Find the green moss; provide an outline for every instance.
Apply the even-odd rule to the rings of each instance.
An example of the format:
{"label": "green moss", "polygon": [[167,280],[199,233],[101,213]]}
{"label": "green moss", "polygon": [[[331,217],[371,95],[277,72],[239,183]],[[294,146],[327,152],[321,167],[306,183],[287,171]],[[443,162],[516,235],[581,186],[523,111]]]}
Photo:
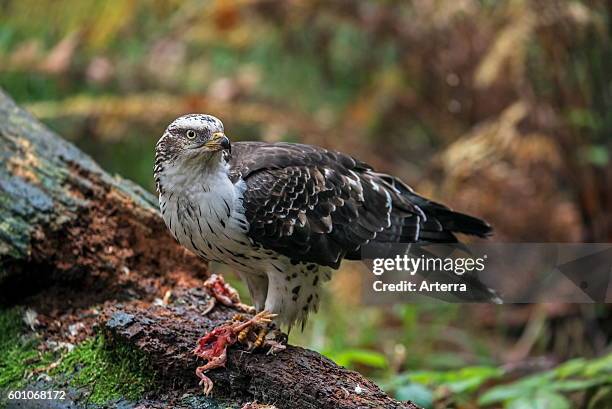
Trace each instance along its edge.
{"label": "green moss", "polygon": [[[49,373],[55,378],[65,379],[72,387],[89,387],[91,391],[89,402],[100,404],[119,399],[136,400],[149,390],[155,379],[154,372],[150,370],[145,357],[139,352],[124,346],[114,346],[110,349],[104,336],[100,335],[85,341],[63,356],[58,366]],[[20,307],[7,310],[0,311],[0,389],[13,389],[25,386],[27,374],[38,368],[43,368],[60,358],[58,354],[40,353],[37,349],[40,340],[35,333],[28,331],[22,318],[23,311]]]}
{"label": "green moss", "polygon": [[41,354],[36,348],[39,342],[34,333],[27,332],[22,317],[22,310],[16,308],[7,310],[0,311],[0,389],[12,387],[18,387],[24,384],[26,374],[36,368],[48,365],[52,360],[52,354]]}
{"label": "green moss", "polygon": [[54,370],[53,375],[58,374],[66,375],[71,386],[78,387],[89,386],[92,391],[88,401],[93,403],[102,404],[121,398],[129,400],[136,400],[149,390],[154,381],[154,372],[150,370],[146,359],[142,354],[127,347],[115,346],[109,349],[105,337],[101,335],[83,342],[65,356],[59,366]]}

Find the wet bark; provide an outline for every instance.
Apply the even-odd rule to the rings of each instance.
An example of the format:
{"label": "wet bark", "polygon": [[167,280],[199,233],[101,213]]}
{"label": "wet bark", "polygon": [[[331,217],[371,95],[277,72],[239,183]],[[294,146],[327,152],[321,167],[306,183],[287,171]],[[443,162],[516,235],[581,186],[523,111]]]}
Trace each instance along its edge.
{"label": "wet bark", "polygon": [[[223,323],[238,311],[218,306],[205,316],[202,311],[208,300],[201,285],[207,274],[206,265],[180,247],[169,235],[159,216],[155,197],[129,181],[108,175],[88,156],[49,130],[0,91],[0,305],[26,304],[35,308],[42,323],[61,321],[64,325],[51,331],[52,325],[45,327],[54,339],[72,336],[64,332],[71,320],[80,319],[90,327],[102,326],[111,345],[128,345],[145,353],[158,376],[160,395],[179,396],[185,391],[198,392],[195,367],[199,364],[191,353],[197,339],[205,332]],[[255,400],[282,408],[416,408],[413,404],[394,401],[374,384],[357,373],[340,367],[316,352],[291,346],[274,356],[231,349],[226,368],[212,371],[209,375],[215,383],[214,396],[240,403]],[[101,309],[100,315],[83,314],[94,306]],[[166,294],[173,294],[166,304],[158,302]],[[153,400],[146,401],[152,406],[164,404]]]}
{"label": "wet bark", "polygon": [[174,271],[205,269],[205,265],[186,255],[168,234],[157,212],[157,201],[153,196],[128,180],[108,175],[88,156],[52,132],[25,111],[19,108],[0,90],[0,288],[12,289],[0,293],[0,301],[18,300],[23,295],[44,287],[52,282],[92,278],[112,278],[120,271],[135,271],[151,275]]}
{"label": "wet bark", "polygon": [[[397,402],[390,398],[373,383],[357,373],[338,366],[318,353],[291,345],[284,351],[271,355],[261,352],[246,352],[238,346],[229,350],[226,368],[214,369],[207,374],[215,384],[213,393],[245,400],[255,400],[259,402],[273,403],[279,408],[417,408],[409,403]],[[191,385],[196,381],[195,368],[203,363],[195,360],[192,351],[197,340],[202,334],[231,319],[236,310],[217,305],[209,314],[204,314],[210,297],[201,290],[193,289],[186,290],[178,289],[177,297],[167,306],[155,306],[133,305],[113,310],[105,324],[106,331],[114,341],[134,345],[150,356],[161,381],[166,383]]]}

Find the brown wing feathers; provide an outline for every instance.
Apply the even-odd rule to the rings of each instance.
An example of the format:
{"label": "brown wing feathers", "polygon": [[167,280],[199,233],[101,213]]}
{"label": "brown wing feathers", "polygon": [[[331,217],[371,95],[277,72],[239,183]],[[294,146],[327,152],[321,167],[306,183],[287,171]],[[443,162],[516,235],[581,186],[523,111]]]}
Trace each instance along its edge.
{"label": "brown wing feathers", "polygon": [[307,145],[282,143],[270,144],[254,142],[234,143],[231,161],[231,175],[234,180],[241,178],[245,181],[244,204],[246,217],[250,224],[248,235],[263,247],[274,250],[297,261],[306,261],[336,267],[347,254],[354,258],[361,246],[371,240],[383,242],[455,241],[452,231],[481,235],[487,234],[491,229],[482,221],[450,210],[443,206],[420,197],[400,181],[390,176],[373,172],[369,166],[346,155]]}

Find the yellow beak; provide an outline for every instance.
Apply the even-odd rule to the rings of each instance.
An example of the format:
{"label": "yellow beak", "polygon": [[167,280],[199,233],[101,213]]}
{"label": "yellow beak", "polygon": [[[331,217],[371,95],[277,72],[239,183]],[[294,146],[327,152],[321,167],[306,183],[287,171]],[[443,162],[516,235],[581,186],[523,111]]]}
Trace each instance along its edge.
{"label": "yellow beak", "polygon": [[209,141],[205,143],[206,147],[211,150],[229,150],[231,153],[231,146],[230,141],[227,137],[223,132],[215,132]]}

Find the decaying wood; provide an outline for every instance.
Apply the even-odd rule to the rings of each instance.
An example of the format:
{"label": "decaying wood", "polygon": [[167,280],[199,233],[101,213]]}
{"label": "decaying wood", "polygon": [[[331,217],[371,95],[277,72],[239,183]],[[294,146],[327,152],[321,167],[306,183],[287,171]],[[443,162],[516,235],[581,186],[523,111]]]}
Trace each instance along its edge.
{"label": "decaying wood", "polygon": [[205,270],[206,266],[184,252],[166,232],[166,228],[158,215],[155,198],[136,185],[124,179],[109,176],[94,161],[71,144],[56,135],[16,105],[0,91],[0,264],[0,286],[13,290],[0,292],[3,301],[19,299],[21,295],[58,280],[115,278],[118,272],[133,271],[153,274]]}
{"label": "decaying wood", "polygon": [[[213,370],[208,374],[216,385],[212,393],[261,402],[273,403],[280,408],[417,408],[413,404],[396,402],[382,392],[375,384],[355,372],[340,367],[318,353],[290,345],[286,350],[272,356],[262,352],[251,353],[235,348],[230,349],[226,368]],[[173,384],[194,384],[195,369],[200,363],[195,361],[192,352],[198,337],[225,321],[231,320],[235,310],[218,305],[208,314],[202,315],[208,304],[208,295],[196,288],[181,292],[170,305],[149,307],[135,304],[112,311],[106,323],[106,329],[113,339],[120,342],[136,345],[150,357],[162,379]]]}
{"label": "decaying wood", "polygon": [[[206,275],[206,265],[185,251],[170,237],[158,214],[155,197],[128,181],[108,175],[90,158],[46,128],[30,115],[19,108],[0,90],[0,305],[25,303],[36,307],[42,325],[49,337],[64,338],[76,343],[75,335],[65,333],[72,319],[83,319],[89,327],[83,334],[91,334],[91,326],[102,324],[112,344],[122,343],[139,349],[149,357],[165,396],[186,390],[197,391],[197,379],[193,372],[198,363],[191,353],[197,339],[205,332],[229,319],[236,311],[219,305],[205,315],[208,298],[201,288]],[[210,375],[215,383],[214,396],[236,398],[235,402],[257,401],[272,404],[280,408],[417,408],[413,404],[397,402],[387,396],[375,385],[357,373],[342,368],[315,352],[292,346],[273,357],[260,352],[249,353],[235,349],[230,350],[226,369],[213,370]],[[174,294],[167,306],[159,302],[170,292]]]}

